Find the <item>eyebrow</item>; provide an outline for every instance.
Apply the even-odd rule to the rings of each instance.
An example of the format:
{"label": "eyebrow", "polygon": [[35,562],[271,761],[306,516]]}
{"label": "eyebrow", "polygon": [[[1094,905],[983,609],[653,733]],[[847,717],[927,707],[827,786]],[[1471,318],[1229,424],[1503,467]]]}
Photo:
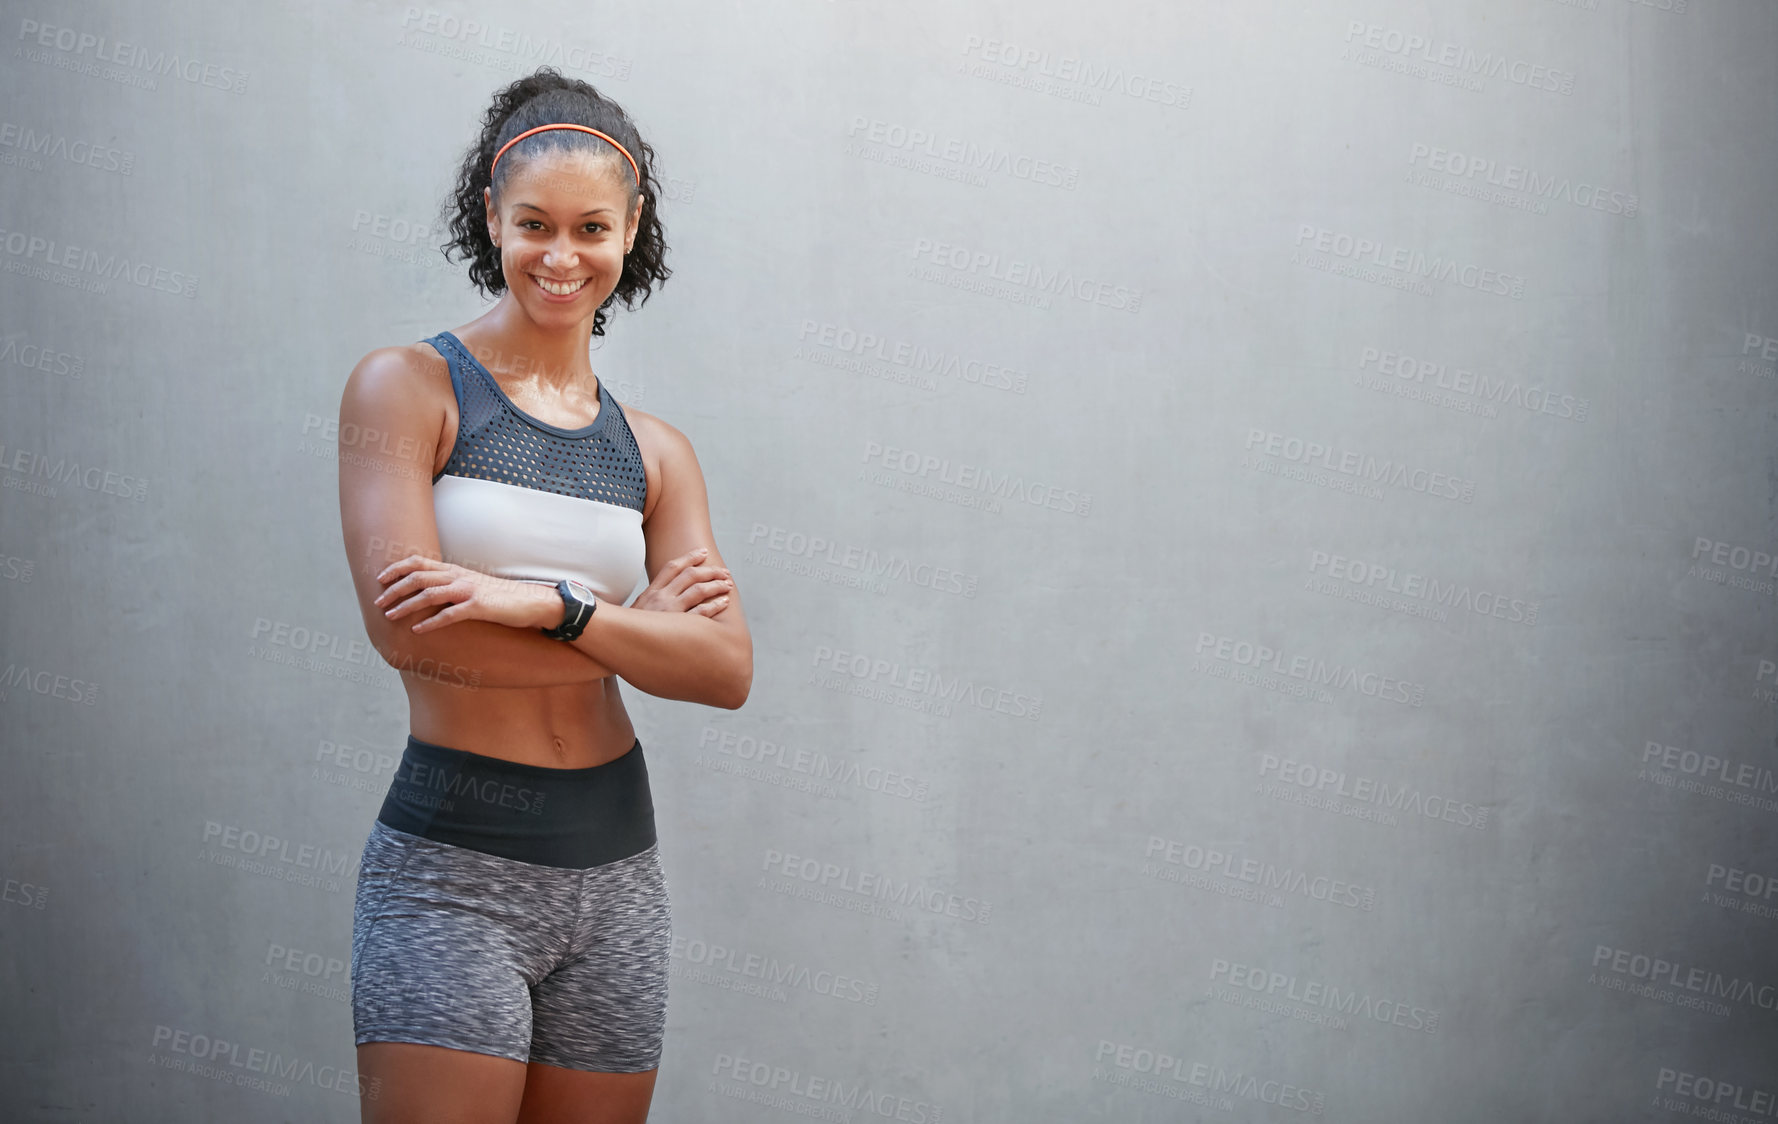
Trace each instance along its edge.
{"label": "eyebrow", "polygon": [[[615,208],[607,207],[602,207],[582,212],[581,217],[607,212],[616,213]],[[515,209],[530,209],[545,214],[549,213],[542,208],[529,203],[520,202],[515,205]]]}

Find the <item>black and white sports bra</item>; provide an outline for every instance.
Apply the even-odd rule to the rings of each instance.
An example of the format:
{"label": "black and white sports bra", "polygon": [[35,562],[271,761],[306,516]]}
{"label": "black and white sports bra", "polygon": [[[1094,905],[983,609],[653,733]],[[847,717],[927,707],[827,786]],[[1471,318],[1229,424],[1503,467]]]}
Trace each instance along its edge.
{"label": "black and white sports bra", "polygon": [[571,577],[590,587],[599,599],[623,605],[646,575],[642,513],[646,496],[646,480],[639,450],[621,407],[599,379],[599,414],[590,426],[570,430],[545,423],[517,408],[483,365],[447,330],[425,340],[446,357],[459,410],[458,432],[449,459],[433,480],[434,511],[440,547],[448,561],[500,577],[550,583]]}

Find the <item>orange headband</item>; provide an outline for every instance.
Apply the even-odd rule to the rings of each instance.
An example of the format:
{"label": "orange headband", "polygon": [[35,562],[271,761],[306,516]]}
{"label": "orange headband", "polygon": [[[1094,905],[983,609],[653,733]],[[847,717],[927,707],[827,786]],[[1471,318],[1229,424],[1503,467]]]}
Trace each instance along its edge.
{"label": "orange headband", "polygon": [[571,129],[590,133],[605,140],[618,149],[631,164],[636,176],[638,189],[640,190],[640,176],[639,169],[633,157],[617,140],[602,132],[582,125],[566,123],[551,123],[538,126],[520,133],[504,144],[497,152],[490,166],[490,181],[492,181],[495,169],[501,156],[509,148],[520,140],[539,132],[554,129]]}

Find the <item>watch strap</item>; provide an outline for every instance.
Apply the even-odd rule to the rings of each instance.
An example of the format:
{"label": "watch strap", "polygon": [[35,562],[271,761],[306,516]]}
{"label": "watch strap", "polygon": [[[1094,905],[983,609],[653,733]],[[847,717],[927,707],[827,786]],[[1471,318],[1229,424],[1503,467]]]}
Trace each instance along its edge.
{"label": "watch strap", "polygon": [[555,629],[541,629],[550,638],[570,642],[578,638],[596,609],[597,600],[582,600],[572,592],[567,578],[556,582],[556,589],[563,602],[564,608],[563,620]]}

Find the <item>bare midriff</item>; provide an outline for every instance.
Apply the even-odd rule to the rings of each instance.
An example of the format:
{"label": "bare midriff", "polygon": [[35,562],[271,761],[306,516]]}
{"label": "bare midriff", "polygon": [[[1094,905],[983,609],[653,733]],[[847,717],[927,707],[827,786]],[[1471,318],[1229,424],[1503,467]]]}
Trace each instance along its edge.
{"label": "bare midriff", "polygon": [[603,764],[627,752],[637,739],[614,676],[590,682],[545,687],[471,688],[434,682],[409,671],[402,672],[410,707],[410,729],[414,738],[455,749],[546,767],[581,768]]}

